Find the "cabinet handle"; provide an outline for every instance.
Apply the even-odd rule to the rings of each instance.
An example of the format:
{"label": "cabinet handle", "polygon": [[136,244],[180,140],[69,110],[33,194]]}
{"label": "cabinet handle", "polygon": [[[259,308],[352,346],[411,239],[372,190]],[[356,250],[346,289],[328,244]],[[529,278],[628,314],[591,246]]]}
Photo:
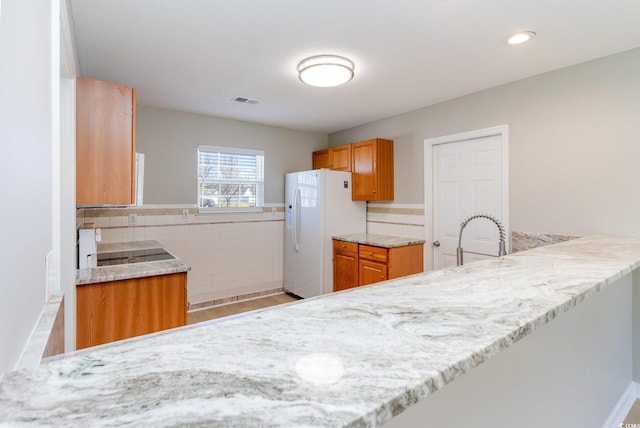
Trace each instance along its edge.
{"label": "cabinet handle", "polygon": [[346,248],[346,244],[342,244],[342,248]]}
{"label": "cabinet handle", "polygon": [[375,188],[373,191],[374,195],[376,192]]}
{"label": "cabinet handle", "polygon": [[370,252],[369,255],[372,256],[373,256],[373,252]]}
{"label": "cabinet handle", "polygon": [[382,274],[381,279],[384,279],[386,277],[383,275]]}

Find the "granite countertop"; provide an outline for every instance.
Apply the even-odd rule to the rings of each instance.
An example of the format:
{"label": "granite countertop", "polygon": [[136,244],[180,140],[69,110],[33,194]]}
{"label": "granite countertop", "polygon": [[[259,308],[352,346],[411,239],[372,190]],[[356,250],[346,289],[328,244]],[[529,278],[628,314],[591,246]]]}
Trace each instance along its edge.
{"label": "granite countertop", "polygon": [[[153,276],[184,272],[190,271],[190,267],[184,263],[181,259],[172,254],[176,258],[172,259],[116,265],[93,268],[81,269],[76,270],[76,285],[81,285],[120,280]],[[134,250],[139,250],[155,248],[164,248],[159,242],[151,240],[143,241],[112,243],[98,243],[98,254]]]}
{"label": "granite countertop", "polygon": [[421,239],[395,236],[369,233],[360,233],[356,234],[333,236],[332,239],[355,243],[376,246],[386,248],[390,248],[410,245],[423,244],[425,241]]}
{"label": "granite countertop", "polygon": [[288,427],[295,426],[377,426],[480,364],[640,266],[640,238],[597,235],[497,258],[392,280],[223,319],[211,321],[86,350],[43,364],[36,369],[7,373],[0,383],[0,420],[10,425],[151,426],[175,425]]}

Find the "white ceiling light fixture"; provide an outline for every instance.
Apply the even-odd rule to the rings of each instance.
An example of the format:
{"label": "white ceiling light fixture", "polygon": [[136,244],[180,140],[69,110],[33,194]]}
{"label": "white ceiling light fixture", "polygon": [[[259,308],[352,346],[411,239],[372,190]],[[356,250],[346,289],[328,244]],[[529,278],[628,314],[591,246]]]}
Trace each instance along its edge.
{"label": "white ceiling light fixture", "polygon": [[536,33],[531,31],[523,31],[525,32],[520,32],[513,34],[509,36],[505,39],[507,44],[512,45],[522,44],[531,40],[536,36]]}
{"label": "white ceiling light fixture", "polygon": [[350,81],[354,76],[354,63],[347,58],[334,55],[318,55],[304,59],[297,66],[299,79],[303,82],[309,85],[319,87],[332,87],[341,85]]}

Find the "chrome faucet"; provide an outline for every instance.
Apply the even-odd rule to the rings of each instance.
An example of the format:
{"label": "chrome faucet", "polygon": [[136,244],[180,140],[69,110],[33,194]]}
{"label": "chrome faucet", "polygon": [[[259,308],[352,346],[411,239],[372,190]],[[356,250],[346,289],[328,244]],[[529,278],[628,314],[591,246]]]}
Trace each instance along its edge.
{"label": "chrome faucet", "polygon": [[[477,214],[469,217],[462,222],[460,230],[457,251],[457,266],[463,265],[463,253],[465,252],[461,246],[462,236],[463,230],[471,220],[478,218],[484,218],[490,220],[498,227],[499,233],[499,244],[498,257],[506,255],[505,235],[505,231],[504,227],[500,221],[496,218],[488,214]],[[474,254],[496,257],[492,255],[467,251],[466,252]]]}

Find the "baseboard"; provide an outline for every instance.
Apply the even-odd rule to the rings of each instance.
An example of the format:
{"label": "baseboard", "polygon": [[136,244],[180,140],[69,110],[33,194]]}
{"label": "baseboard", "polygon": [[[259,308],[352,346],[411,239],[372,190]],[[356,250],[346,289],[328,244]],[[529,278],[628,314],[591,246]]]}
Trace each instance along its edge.
{"label": "baseboard", "polygon": [[602,427],[605,428],[616,427],[621,426],[634,403],[640,396],[640,384],[635,382],[631,382],[618,401],[616,405]]}
{"label": "baseboard", "polygon": [[213,300],[195,303],[188,303],[188,312],[208,309],[215,306],[219,306],[236,303],[243,301],[266,297],[276,294],[284,293],[283,287],[244,294]]}

